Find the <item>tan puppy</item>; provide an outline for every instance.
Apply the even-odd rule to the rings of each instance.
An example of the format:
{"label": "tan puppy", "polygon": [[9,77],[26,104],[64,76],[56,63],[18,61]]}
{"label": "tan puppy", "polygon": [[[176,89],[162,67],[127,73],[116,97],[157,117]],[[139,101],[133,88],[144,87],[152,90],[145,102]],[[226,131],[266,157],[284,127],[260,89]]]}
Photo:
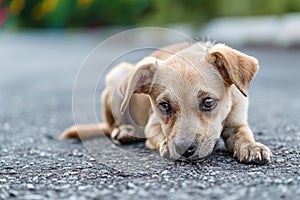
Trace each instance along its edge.
{"label": "tan puppy", "polygon": [[161,156],[176,160],[182,160],[196,162],[202,160],[211,154],[217,141],[221,135],[224,140],[227,148],[240,162],[262,164],[270,161],[272,156],[270,149],[264,145],[255,141],[252,132],[247,123],[248,100],[247,96],[249,84],[259,68],[257,60],[225,45],[199,42],[195,43],[183,43],[167,47],[157,51],[137,64],[121,63],[111,70],[106,79],[106,87],[102,94],[102,104],[104,123],[97,125],[80,125],[69,128],[59,138],[87,138],[103,134],[108,135],[117,143],[129,143],[146,139],[146,147],[151,149],[158,150]]}

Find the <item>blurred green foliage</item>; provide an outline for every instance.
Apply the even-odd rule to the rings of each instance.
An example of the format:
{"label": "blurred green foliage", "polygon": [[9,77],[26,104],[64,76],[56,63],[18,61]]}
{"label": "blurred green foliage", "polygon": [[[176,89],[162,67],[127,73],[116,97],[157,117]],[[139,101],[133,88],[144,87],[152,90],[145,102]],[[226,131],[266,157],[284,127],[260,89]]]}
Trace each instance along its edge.
{"label": "blurred green foliage", "polygon": [[115,25],[131,24],[136,23],[137,19],[142,15],[146,8],[150,6],[151,0],[9,0],[7,1],[10,11],[10,15],[8,23],[13,23],[20,27],[52,28],[75,27],[91,27],[117,24]]}
{"label": "blurred green foliage", "polygon": [[300,0],[232,0],[152,0],[152,12],[148,13],[142,20],[143,23],[148,24],[154,23],[162,25],[168,23],[187,22],[199,25],[211,19],[216,17],[233,16],[250,16],[273,15],[280,15],[291,12],[300,12]]}
{"label": "blurred green foliage", "polygon": [[2,9],[9,10],[9,16],[4,26],[9,28],[20,27],[49,28],[87,27],[95,27],[109,25],[138,25],[159,26],[171,23],[188,22],[196,25],[200,25],[210,19],[215,17],[228,16],[271,15],[279,15],[291,12],[300,12],[300,0],[203,0],[5,0],[0,0],[0,15]]}

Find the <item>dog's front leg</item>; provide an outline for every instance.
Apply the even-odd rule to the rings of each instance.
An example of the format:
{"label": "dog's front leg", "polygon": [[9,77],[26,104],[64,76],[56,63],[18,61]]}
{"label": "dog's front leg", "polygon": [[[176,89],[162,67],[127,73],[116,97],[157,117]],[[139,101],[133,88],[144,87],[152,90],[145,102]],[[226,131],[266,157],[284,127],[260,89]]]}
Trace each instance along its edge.
{"label": "dog's front leg", "polygon": [[153,113],[150,117],[148,122],[145,128],[146,144],[146,148],[158,151],[162,157],[168,157],[169,155],[169,151],[167,145],[167,138],[165,137],[163,132],[161,128],[161,124],[159,122],[156,118],[154,114]]}
{"label": "dog's front leg", "polygon": [[259,143],[254,140],[253,134],[248,125],[240,125],[240,126],[224,128],[222,135],[223,139],[224,139],[227,150],[233,153],[234,157],[236,157],[240,162],[244,163],[263,164],[269,162],[270,162],[271,158],[272,158],[272,154],[269,148],[263,144]]}

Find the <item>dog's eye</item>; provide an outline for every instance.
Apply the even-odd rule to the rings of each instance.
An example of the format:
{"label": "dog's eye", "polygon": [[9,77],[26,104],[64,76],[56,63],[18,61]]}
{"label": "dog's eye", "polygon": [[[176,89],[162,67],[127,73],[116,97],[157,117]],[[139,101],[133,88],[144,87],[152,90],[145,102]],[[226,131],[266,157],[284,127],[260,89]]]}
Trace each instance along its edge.
{"label": "dog's eye", "polygon": [[214,109],[217,105],[218,101],[216,99],[209,97],[207,97],[203,99],[201,104],[200,105],[200,110],[205,111],[210,111]]}
{"label": "dog's eye", "polygon": [[158,108],[163,115],[168,115],[172,113],[172,111],[173,111],[171,106],[168,102],[164,101],[165,102],[161,102],[158,104]]}

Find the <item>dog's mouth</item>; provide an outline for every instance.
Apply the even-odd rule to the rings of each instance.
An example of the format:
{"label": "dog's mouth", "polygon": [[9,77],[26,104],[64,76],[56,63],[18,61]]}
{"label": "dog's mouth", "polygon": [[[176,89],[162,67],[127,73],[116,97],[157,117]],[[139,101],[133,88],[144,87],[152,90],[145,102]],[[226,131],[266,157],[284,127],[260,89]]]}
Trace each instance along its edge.
{"label": "dog's mouth", "polygon": [[170,151],[170,147],[166,146],[165,145],[164,151],[162,151],[160,152],[162,157],[166,158],[173,161],[185,162],[190,163],[196,163],[203,162],[208,156],[209,158],[210,153],[206,154],[199,155],[199,152],[195,152],[195,154],[188,157],[181,155],[174,151]]}
{"label": "dog's mouth", "polygon": [[188,158],[178,154],[177,153],[174,157],[174,155],[170,157],[167,158],[170,160],[181,162],[192,163],[197,163],[202,162],[207,159],[210,155],[211,154],[206,155],[202,157],[199,157],[199,155],[195,155],[188,157]]}
{"label": "dog's mouth", "polygon": [[201,158],[194,156],[196,157],[190,157],[188,158],[180,156],[176,161],[179,161],[191,163],[197,163],[202,162],[209,156],[206,156]]}

